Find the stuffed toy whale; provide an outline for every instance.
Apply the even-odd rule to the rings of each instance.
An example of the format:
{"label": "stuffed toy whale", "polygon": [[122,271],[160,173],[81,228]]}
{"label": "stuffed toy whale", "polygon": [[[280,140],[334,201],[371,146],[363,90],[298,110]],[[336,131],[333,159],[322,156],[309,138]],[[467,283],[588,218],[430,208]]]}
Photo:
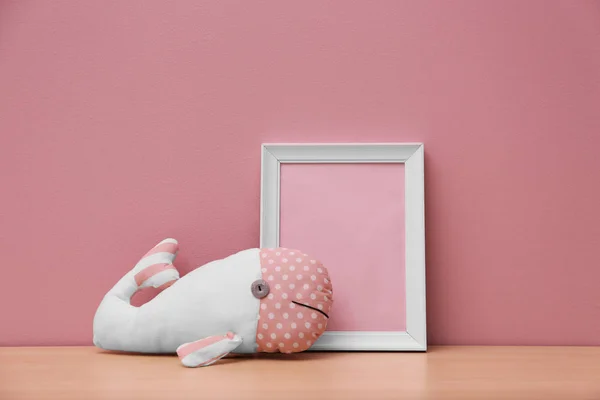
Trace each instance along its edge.
{"label": "stuffed toy whale", "polygon": [[[307,350],[325,332],[333,299],[332,284],[326,268],[316,259],[298,250],[284,248],[244,250],[223,259],[211,262],[196,269],[181,278],[173,263],[179,248],[176,239],[165,239],[153,248],[105,295],[95,314],[93,325],[93,341],[96,346],[106,350],[149,353],[177,353],[183,365],[189,367],[208,366],[228,354],[266,352],[292,353]],[[130,304],[130,299],[135,292],[144,287],[164,289],[153,299],[138,308]]]}

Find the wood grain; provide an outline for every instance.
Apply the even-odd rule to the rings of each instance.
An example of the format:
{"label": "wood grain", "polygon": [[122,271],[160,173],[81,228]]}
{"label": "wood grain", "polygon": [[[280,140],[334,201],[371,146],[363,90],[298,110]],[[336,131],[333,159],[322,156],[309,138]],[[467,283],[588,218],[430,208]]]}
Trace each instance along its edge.
{"label": "wood grain", "polygon": [[176,357],[109,353],[92,347],[31,348],[0,348],[0,400],[36,399],[259,399],[462,399],[600,399],[600,347],[432,347],[428,353],[303,353],[293,355],[268,355],[228,358],[210,367],[194,369],[183,368]]}

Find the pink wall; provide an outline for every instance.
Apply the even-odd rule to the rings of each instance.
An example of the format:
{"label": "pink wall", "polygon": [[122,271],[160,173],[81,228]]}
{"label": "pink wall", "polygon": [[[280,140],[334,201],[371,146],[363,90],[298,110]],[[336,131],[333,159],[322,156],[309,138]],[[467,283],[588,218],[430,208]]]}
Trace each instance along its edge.
{"label": "pink wall", "polygon": [[155,242],[172,235],[183,243],[177,265],[186,272],[197,265],[258,243],[260,142],[317,142],[422,141],[426,144],[428,330],[432,344],[600,344],[600,183],[600,3],[581,1],[374,1],[84,1],[65,1],[0,1],[0,180],[2,187],[0,214],[0,247],[3,252],[0,345],[90,344],[93,312],[105,291]]}

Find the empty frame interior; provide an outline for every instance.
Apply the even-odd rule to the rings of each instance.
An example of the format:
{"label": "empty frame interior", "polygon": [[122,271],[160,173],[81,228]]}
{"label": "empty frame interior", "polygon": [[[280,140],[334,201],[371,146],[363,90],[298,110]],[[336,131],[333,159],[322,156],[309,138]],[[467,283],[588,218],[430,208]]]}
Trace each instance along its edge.
{"label": "empty frame interior", "polygon": [[282,163],[280,173],[280,243],[282,247],[297,248],[321,260],[328,269],[331,276],[334,289],[334,304],[328,326],[328,331],[406,331],[405,238],[404,164],[398,163],[363,164],[358,163],[346,164],[329,163],[317,164],[296,164]]}

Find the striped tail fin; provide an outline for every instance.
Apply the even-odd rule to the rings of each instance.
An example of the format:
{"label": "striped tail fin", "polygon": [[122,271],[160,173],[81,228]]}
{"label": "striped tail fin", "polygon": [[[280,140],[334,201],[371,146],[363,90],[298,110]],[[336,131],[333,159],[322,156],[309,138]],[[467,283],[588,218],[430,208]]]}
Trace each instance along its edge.
{"label": "striped tail fin", "polygon": [[160,288],[163,289],[173,284],[179,277],[179,273],[173,264],[179,248],[178,242],[174,239],[169,238],[162,241],[155,246],[141,258],[131,271],[124,276],[109,292],[107,296],[112,295],[129,302],[132,296],[138,289],[148,287]]}
{"label": "striped tail fin", "polygon": [[[135,336],[135,324],[137,313],[140,309],[131,305],[131,298],[140,288],[151,287],[163,289],[173,284],[179,277],[179,273],[173,264],[175,258],[178,251],[178,242],[174,239],[165,239],[155,246],[139,260],[135,267],[122,277],[105,296],[97,310],[94,319],[94,344],[99,347],[111,350],[129,350],[134,351],[137,346],[136,342],[142,342]],[[152,334],[146,331],[142,334]]]}

